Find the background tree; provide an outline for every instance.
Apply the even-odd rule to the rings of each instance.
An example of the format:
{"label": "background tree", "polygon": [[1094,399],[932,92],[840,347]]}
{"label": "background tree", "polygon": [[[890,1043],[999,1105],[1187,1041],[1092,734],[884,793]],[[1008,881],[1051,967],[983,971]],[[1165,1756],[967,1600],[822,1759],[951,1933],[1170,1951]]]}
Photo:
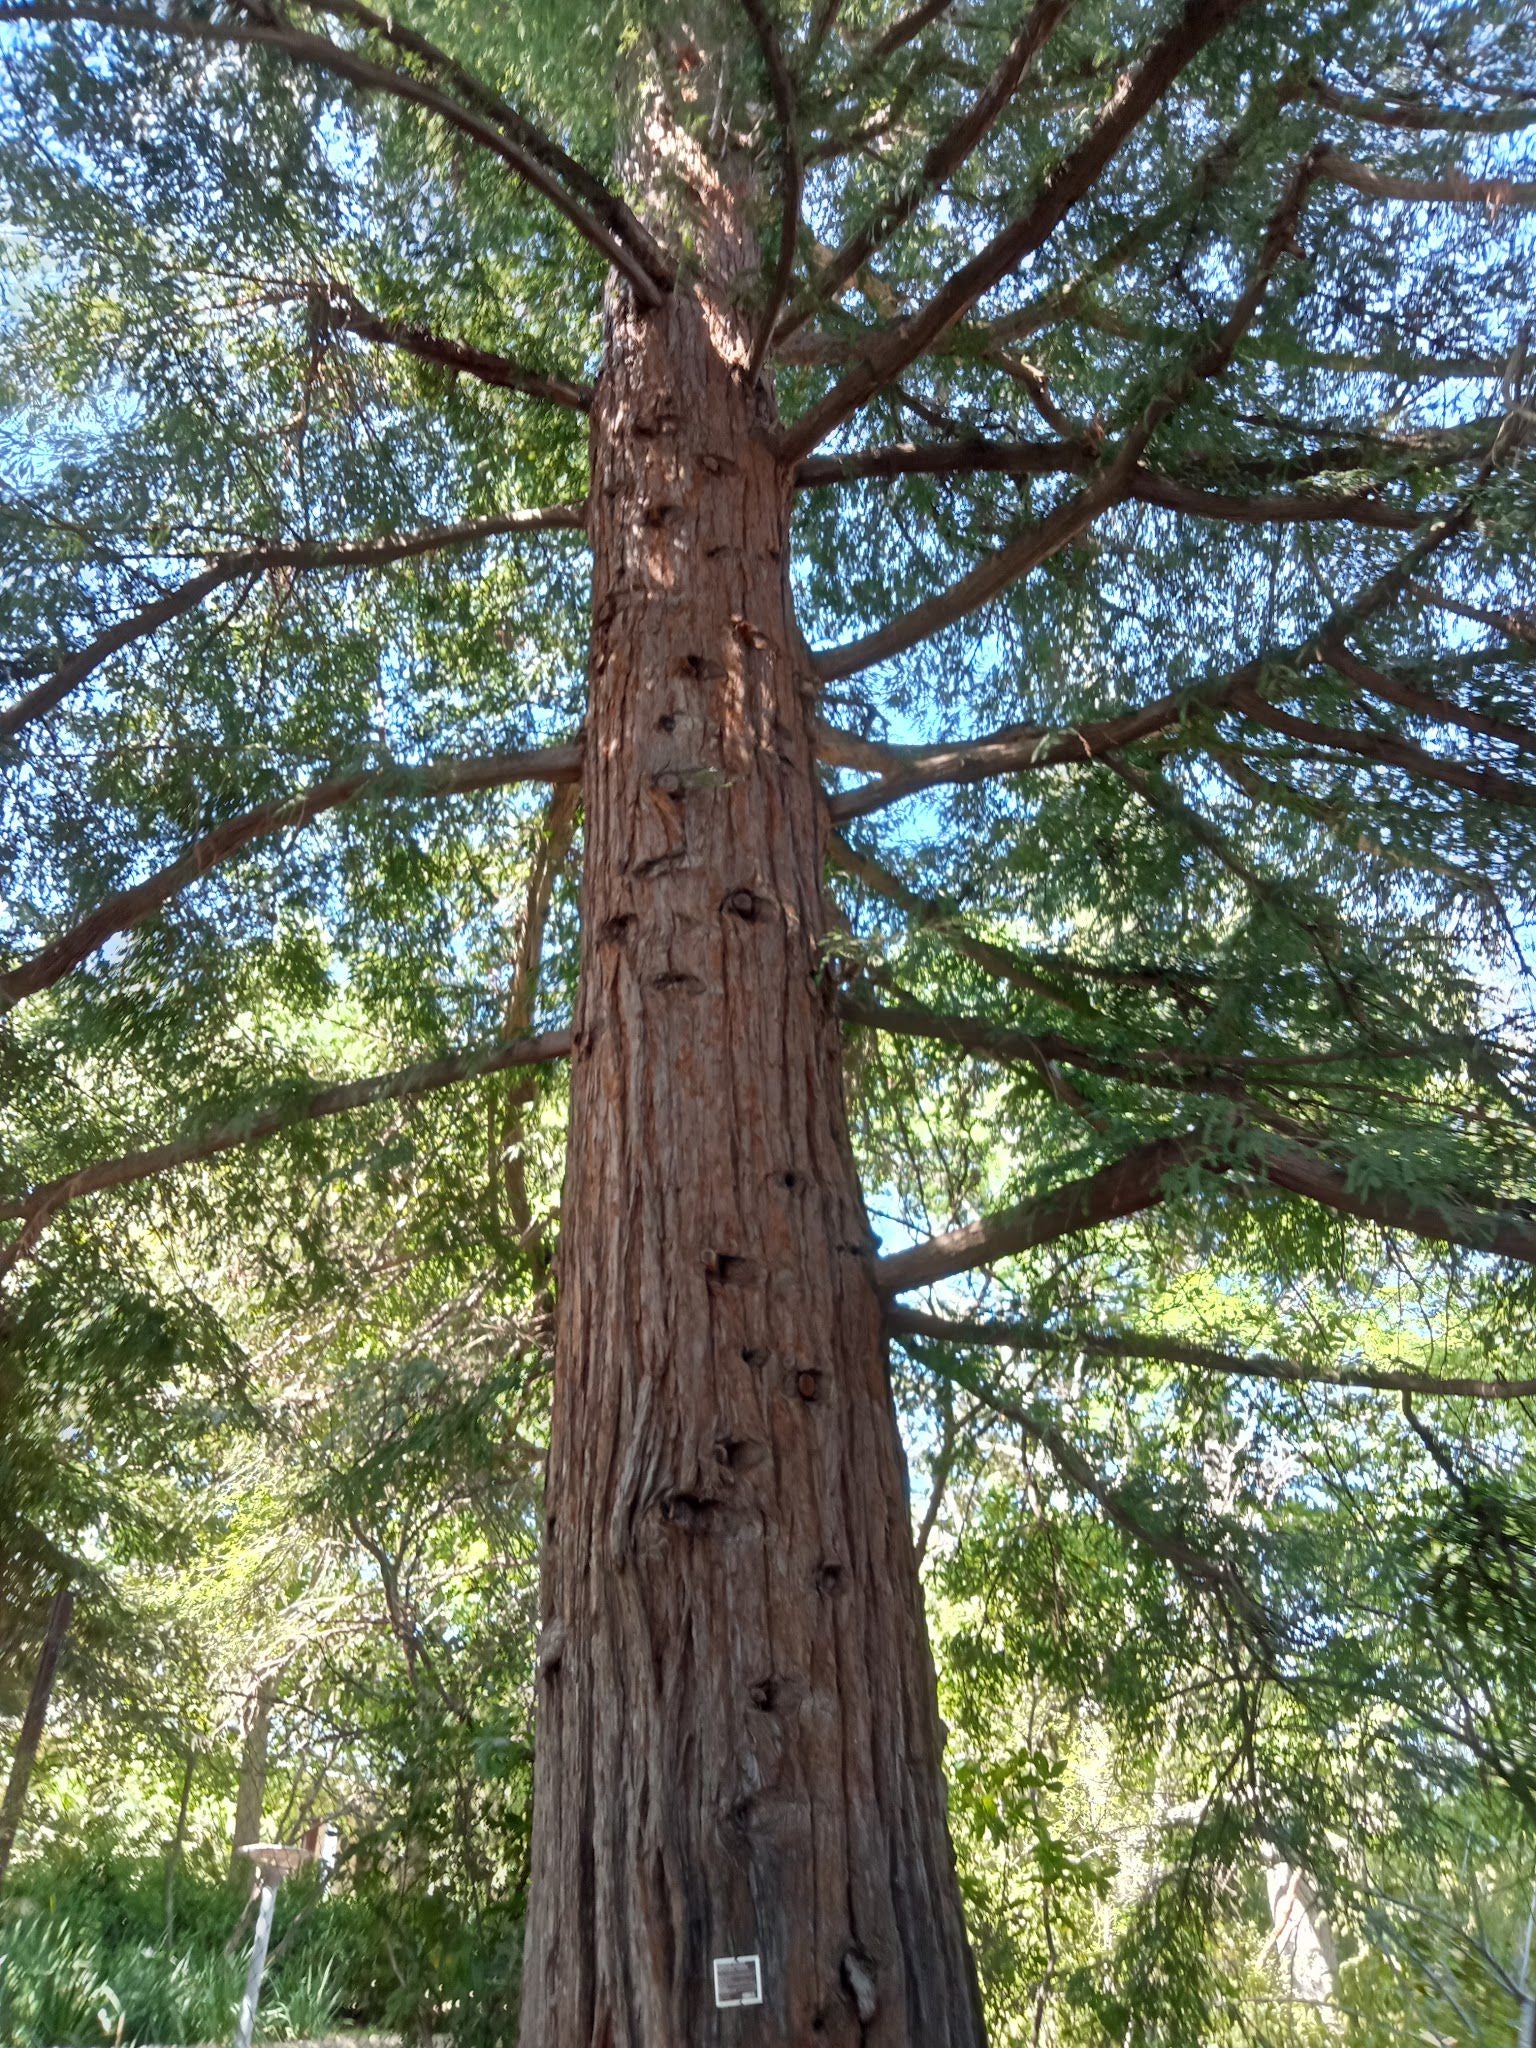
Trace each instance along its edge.
{"label": "background tree", "polygon": [[[1519,606],[1532,529],[1521,301],[1533,98],[1519,13],[1081,5],[552,10],[237,5],[190,13],[67,0],[6,0],[11,623],[6,707],[5,1266],[16,1333],[148,1260],[228,1273],[274,1315],[346,1294],[345,1228],[362,1189],[398,1202],[414,1268],[481,1256],[504,1284],[544,1292],[554,1191],[537,1170],[546,1068],[569,1058],[523,2038],[714,2039],[711,1958],[761,1953],[764,2037],[974,2042],[982,2026],[943,1816],[939,1745],[885,1347],[949,1381],[943,1456],[991,1409],[1028,1449],[1036,1498],[1184,1617],[1175,1662],[1215,1650],[1225,1715],[1178,1911],[1153,1887],[1125,2027],[1165,2028],[1159,1995],[1209,1962],[1199,1930],[1233,1869],[1285,1862],[1344,1892],[1319,1790],[1306,1856],[1266,1808],[1291,1723],[1334,1745],[1360,1701],[1518,1810],[1531,1783],[1514,1698],[1531,1553],[1518,1429],[1477,1418],[1516,1391],[1536,1250],[1522,925],[1530,902],[1531,621]],[[1362,1392],[1384,1513],[1347,1540]],[[1349,1641],[1387,1587],[1434,1626]],[[571,805],[515,791],[581,782],[581,884],[560,875]],[[999,1349],[1042,1370],[1000,1387]]]}

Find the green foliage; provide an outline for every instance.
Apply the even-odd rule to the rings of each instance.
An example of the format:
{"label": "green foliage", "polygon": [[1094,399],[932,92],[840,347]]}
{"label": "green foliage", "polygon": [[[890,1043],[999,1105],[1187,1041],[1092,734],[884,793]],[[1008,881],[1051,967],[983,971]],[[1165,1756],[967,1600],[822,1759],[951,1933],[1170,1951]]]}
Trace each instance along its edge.
{"label": "green foliage", "polygon": [[[892,1365],[924,1526],[963,1882],[998,2047],[1508,2040],[1527,1963],[1536,1787],[1533,1406],[1435,1394],[1434,1380],[1533,1373],[1533,1268],[1440,1229],[1467,1212],[1529,1222],[1536,1147],[1529,943],[1536,918],[1529,207],[1397,200],[1322,177],[1252,326],[1150,437],[1130,493],[982,608],[822,693],[829,723],[908,746],[1020,728],[1061,737],[1171,697],[1178,715],[1126,746],[925,790],[846,825],[890,886],[834,875],[836,978],[940,1017],[934,1036],[849,1032],[850,1112],[871,1208],[889,1247],[1057,1188],[1160,1136],[1185,1147],[1157,1208],[936,1289],[933,1311],[1014,1324],[1019,1342],[901,1341]],[[335,2013],[491,2046],[512,2039],[528,1843],[534,1586],[564,1079],[386,1102],[62,1207],[0,1286],[0,1714],[19,1714],[53,1587],[75,1582],[78,1614],[4,1922],[6,2027],[26,2047],[218,2034],[233,1997],[223,1859],[252,1702],[271,1697],[269,1826],[338,1821],[344,1857],[275,1973],[266,2024],[302,2033]],[[220,5],[167,12],[164,36],[96,24],[1,22],[0,707],[227,549],[400,534],[580,497],[588,475],[584,417],[349,326],[349,308],[582,384],[601,370],[604,266],[587,238],[459,130],[272,49],[195,38],[285,11]],[[1068,504],[1230,315],[1293,170],[1320,144],[1405,180],[1532,181],[1529,8],[1256,1],[1197,60],[1046,242],[871,402],[835,445],[1006,443],[1040,460],[802,490],[789,568],[808,639],[835,648],[938,594]],[[433,798],[419,780],[253,840],[0,1017],[0,1206],[16,1233],[30,1192],[71,1171],[500,1032],[545,842],[543,801],[513,787]],[[0,749],[0,947],[17,964],[228,820],[332,777],[568,739],[583,720],[589,589],[581,536],[565,531],[433,550],[379,569],[255,569],[117,654]],[[789,421],[1033,200],[1175,8],[1079,0],[943,197],[912,207],[834,303],[805,305],[820,256],[882,220],[1003,57],[1019,21],[1011,0],[954,6],[881,56],[895,0],[776,7],[809,173],[793,304],[810,315],[774,376]],[[427,34],[599,176],[623,180],[625,99],[678,13],[650,0],[410,0],[390,21]],[[779,233],[777,116],[746,9],[712,0],[689,15],[713,90],[682,102],[701,148],[733,150],[770,252]],[[1316,1889],[1339,1952],[1333,2012],[1298,1999],[1265,1878],[1283,1865]],[[580,887],[567,860],[536,943],[535,1025],[572,1017]],[[294,17],[417,79],[432,67],[353,19],[306,8]],[[1270,1171],[1277,1143],[1305,1145],[1346,1193],[1306,1201]],[[190,1816],[167,1942],[162,1879],[185,1782]],[[944,1017],[1013,1035],[1009,1056],[964,1056]],[[1380,1381],[1428,1381],[1405,1414]],[[1374,681],[1324,658],[1330,633]]]}

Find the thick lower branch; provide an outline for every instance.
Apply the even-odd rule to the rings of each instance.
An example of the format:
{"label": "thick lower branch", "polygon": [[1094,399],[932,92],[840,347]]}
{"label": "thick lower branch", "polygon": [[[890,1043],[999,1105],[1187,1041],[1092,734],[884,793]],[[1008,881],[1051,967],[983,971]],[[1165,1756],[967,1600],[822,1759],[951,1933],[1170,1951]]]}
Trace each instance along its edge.
{"label": "thick lower branch", "polygon": [[1092,1173],[874,1262],[876,1283],[884,1295],[900,1294],[1159,1205],[1164,1198],[1164,1184],[1171,1173],[1194,1162],[1197,1155],[1189,1139],[1161,1138],[1139,1147]]}

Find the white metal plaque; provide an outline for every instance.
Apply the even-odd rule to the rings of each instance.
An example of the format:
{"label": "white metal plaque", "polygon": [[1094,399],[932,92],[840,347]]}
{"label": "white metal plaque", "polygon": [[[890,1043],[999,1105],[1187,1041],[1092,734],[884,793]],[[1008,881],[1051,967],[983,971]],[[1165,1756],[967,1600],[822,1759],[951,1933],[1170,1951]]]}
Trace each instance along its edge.
{"label": "white metal plaque", "polygon": [[717,2008],[758,2005],[762,2004],[761,1968],[759,1955],[715,1958],[713,1962],[715,2000]]}

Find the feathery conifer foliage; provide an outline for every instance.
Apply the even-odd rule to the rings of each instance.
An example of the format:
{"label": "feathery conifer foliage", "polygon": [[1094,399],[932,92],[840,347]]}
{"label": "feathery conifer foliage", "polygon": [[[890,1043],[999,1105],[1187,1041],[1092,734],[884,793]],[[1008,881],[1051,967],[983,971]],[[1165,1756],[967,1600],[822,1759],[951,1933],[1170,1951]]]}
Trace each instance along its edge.
{"label": "feathery conifer foliage", "polygon": [[[567,1059],[625,1031],[636,1085],[690,1089],[696,1071],[643,1007],[600,1006],[589,898],[619,885],[606,777],[630,745],[681,839],[621,883],[654,907],[739,796],[709,748],[672,770],[603,724],[605,547],[625,508],[587,502],[614,439],[693,430],[622,419],[615,336],[705,306],[786,497],[797,691],[814,744],[823,928],[806,930],[760,875],[722,895],[729,931],[786,927],[816,1004],[839,1015],[853,1147],[879,1244],[852,1249],[885,1318],[952,1724],[953,1825],[996,2039],[1207,2041],[1286,2024],[1231,1960],[1266,1864],[1299,1870],[1358,1946],[1359,2011],[1332,1985],[1341,2026],[1437,1997],[1505,2025],[1526,1988],[1517,1944],[1425,1919],[1450,1822],[1494,1864],[1528,1858],[1533,1799],[1536,1100],[1528,960],[1536,879],[1536,365],[1528,366],[1536,110],[1530,9],[1352,0],[1042,0],[412,3],[396,14],[353,0],[0,0],[5,605],[0,628],[0,1361],[7,1407],[3,1642],[35,1643],[58,1572],[119,1514],[125,1431],[173,1489],[176,1387],[207,1388],[289,1328],[400,1361],[469,1299],[561,1360],[574,1283],[557,1238]],[[923,2035],[925,1956],[876,1905],[795,1972],[765,1932],[767,2015],[852,2041],[977,2040],[957,2008]],[[696,2023],[726,1930],[695,1910],[664,1824],[656,1883],[687,1931],[646,1951],[654,2006],[604,1949],[570,2014],[524,2013],[530,2043]],[[1061,1835],[1102,1829],[1061,1775],[1087,1723],[1145,1783],[1136,1887]],[[655,605],[704,599],[713,579],[683,487],[634,511]],[[673,1472],[660,1511],[700,1551],[754,1478],[726,1497]],[[773,1339],[809,1416],[823,1332]],[[680,955],[673,1002],[705,1009],[719,989]],[[772,1275],[776,1223],[747,1220],[752,1259]],[[660,1171],[708,1192],[712,1165],[680,1154]],[[705,1300],[698,1244],[672,1253]]]}

